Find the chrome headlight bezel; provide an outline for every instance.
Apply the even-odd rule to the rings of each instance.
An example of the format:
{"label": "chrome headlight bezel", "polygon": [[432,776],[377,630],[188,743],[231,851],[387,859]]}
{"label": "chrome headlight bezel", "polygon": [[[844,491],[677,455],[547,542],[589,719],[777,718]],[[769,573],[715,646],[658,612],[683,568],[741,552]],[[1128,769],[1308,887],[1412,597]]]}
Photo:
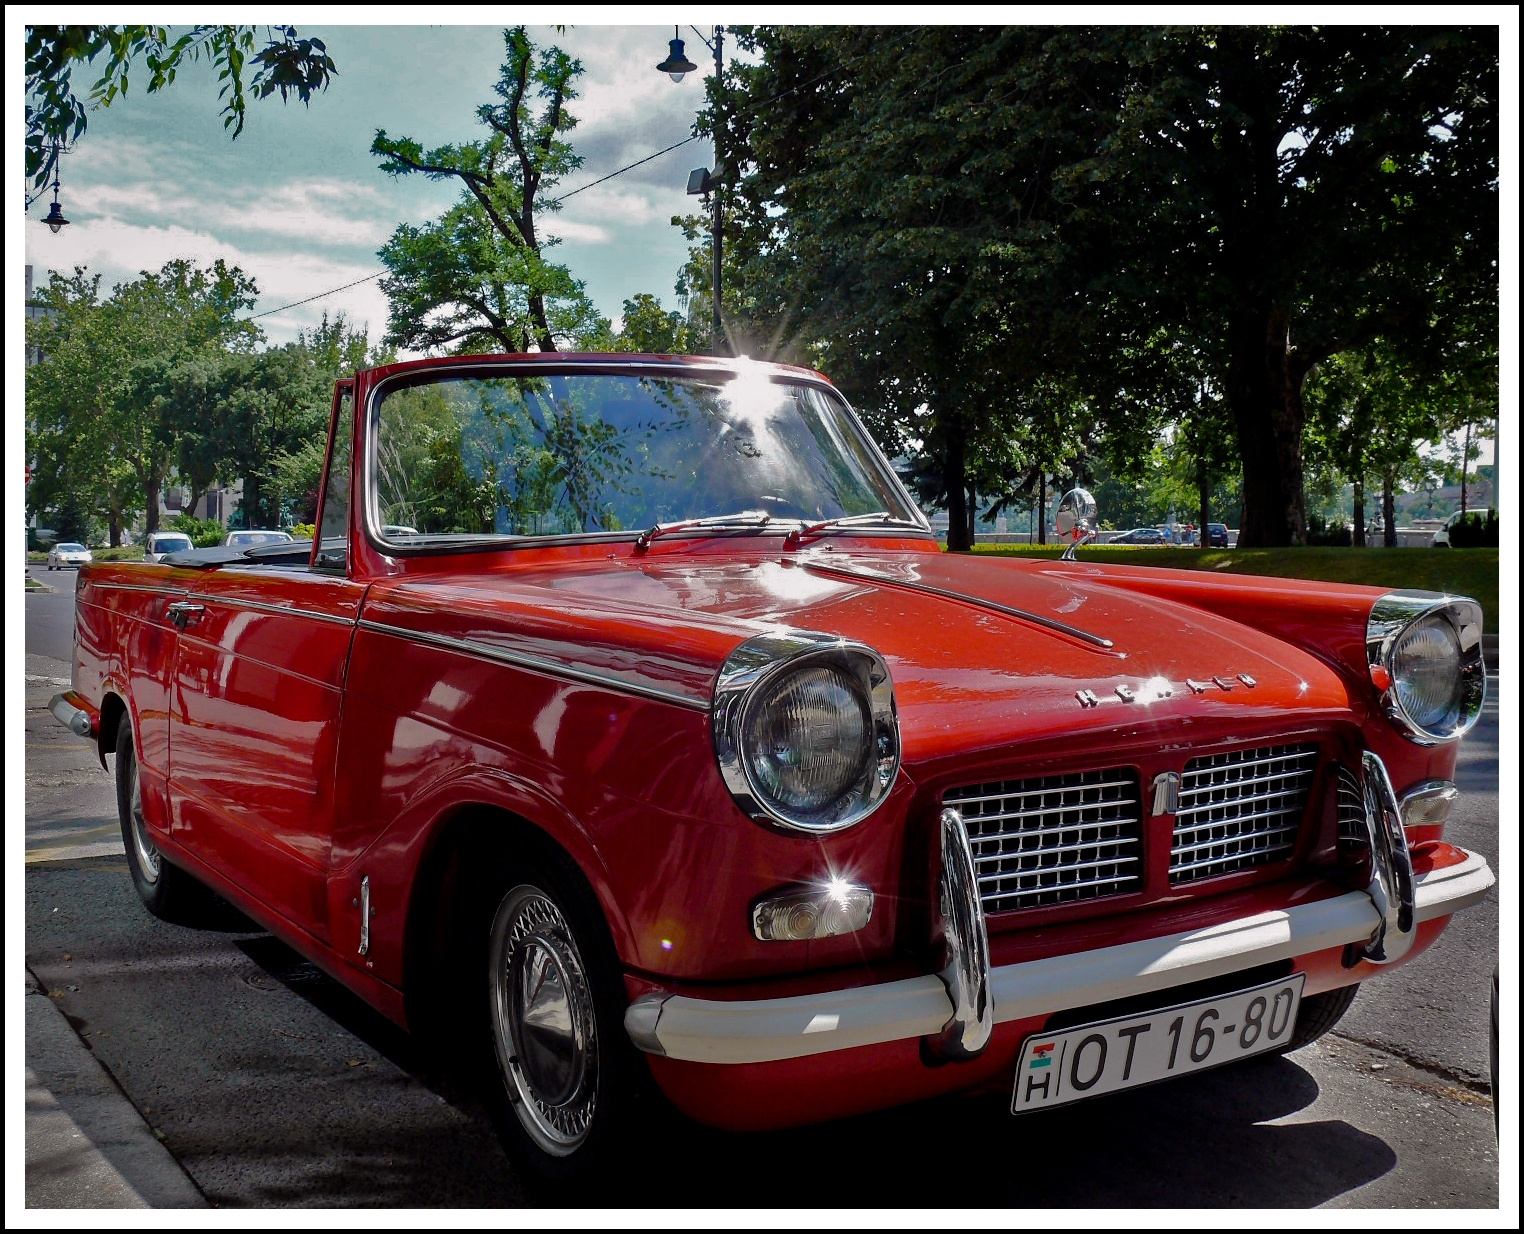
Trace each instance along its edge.
{"label": "chrome headlight bezel", "polygon": [[[1376,600],[1367,621],[1366,646],[1370,679],[1377,690],[1382,711],[1409,740],[1426,747],[1459,738],[1477,722],[1485,699],[1485,669],[1481,647],[1483,612],[1476,600],[1425,591],[1406,590],[1390,592]],[[1457,701],[1442,724],[1420,724],[1405,706],[1399,688],[1396,655],[1407,637],[1431,618],[1449,623],[1459,648]]]}
{"label": "chrome headlight bezel", "polygon": [[[725,661],[716,680],[711,715],[712,738],[721,775],[740,809],[753,819],[788,832],[822,835],[847,829],[872,814],[890,793],[898,772],[900,756],[899,730],[891,676],[883,658],[870,647],[836,636],[804,631],[792,631],[755,637],[738,646]],[[852,785],[828,806],[813,812],[794,811],[771,797],[754,775],[744,740],[754,711],[783,677],[820,665],[828,665],[845,674],[867,709],[871,730],[867,758]]]}

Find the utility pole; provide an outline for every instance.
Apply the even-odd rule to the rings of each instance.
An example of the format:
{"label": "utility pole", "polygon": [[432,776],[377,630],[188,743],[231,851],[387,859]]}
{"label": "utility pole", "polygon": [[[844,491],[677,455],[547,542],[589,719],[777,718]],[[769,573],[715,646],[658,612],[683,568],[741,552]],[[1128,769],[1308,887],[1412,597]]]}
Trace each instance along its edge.
{"label": "utility pole", "polygon": [[715,62],[716,108],[714,137],[715,169],[712,202],[712,327],[713,347],[716,354],[728,354],[729,348],[724,336],[721,308],[722,298],[723,188],[726,165],[727,121],[723,100],[723,26],[715,25],[712,48]]}

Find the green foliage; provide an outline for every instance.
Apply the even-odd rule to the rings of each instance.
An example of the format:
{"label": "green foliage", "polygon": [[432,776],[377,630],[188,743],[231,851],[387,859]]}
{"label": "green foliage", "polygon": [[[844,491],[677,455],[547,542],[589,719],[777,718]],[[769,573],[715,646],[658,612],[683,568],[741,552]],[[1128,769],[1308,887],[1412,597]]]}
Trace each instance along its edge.
{"label": "green foliage", "polygon": [[416,141],[377,130],[371,149],[383,171],[398,176],[417,174],[461,184],[461,200],[440,218],[422,226],[400,225],[379,255],[391,274],[380,283],[391,300],[389,343],[417,350],[500,351],[559,350],[559,339],[576,348],[607,347],[609,328],[565,266],[546,260],[544,253],[557,242],[539,234],[539,215],[559,205],[540,196],[582,162],[564,136],[577,124],[568,109],[582,65],[557,47],[536,50],[522,26],[504,31],[506,57],[494,90],[500,101],[479,106],[476,118],[490,130],[487,139],[426,150]]}
{"label": "green foliage", "polygon": [[1479,513],[1469,513],[1451,525],[1449,536],[1451,548],[1499,548],[1498,518],[1496,510],[1489,508],[1485,515]]}
{"label": "green foliage", "polygon": [[[278,92],[284,102],[294,94],[305,105],[338,71],[322,40],[301,38],[294,26],[265,27],[265,44],[255,52],[256,26],[197,26],[172,41],[166,26],[32,26],[26,32],[26,173],[35,188],[49,180],[55,159],[52,143],[71,144],[85,133],[90,109],[107,106],[129,88],[129,70],[141,59],[147,71],[146,93],[153,93],[173,83],[180,65],[204,59],[218,67],[224,124],[236,138],[244,127],[247,93],[262,99]],[[71,80],[74,68],[92,63],[104,53],[106,57],[103,71],[88,93],[89,107],[76,95]],[[245,74],[252,67],[254,76],[245,85]]]}
{"label": "green foliage", "polygon": [[612,345],[612,351],[653,354],[686,354],[690,352],[692,331],[680,312],[663,310],[659,298],[647,293],[639,293],[634,298],[623,301],[622,326]]}
{"label": "green foliage", "polygon": [[197,518],[187,513],[182,513],[170,521],[169,528],[189,535],[195,548],[213,547],[222,544],[226,530],[219,520]]}
{"label": "green foliage", "polygon": [[818,27],[741,29],[741,40],[757,57],[728,70],[723,124],[714,100],[704,123],[727,137],[734,167],[727,188],[726,310],[753,351],[814,362],[840,378],[890,452],[916,456],[952,513],[968,487],[1021,489],[1045,447],[1077,468],[1078,448],[1101,451],[1124,472],[1171,422],[1199,499],[1236,460],[1241,467],[1246,542],[1290,543],[1303,537],[1303,381],[1320,361],[1380,342],[1429,379],[1455,369],[1455,353],[1496,333],[1497,50],[1495,29],[1394,27],[918,28],[912,31]]}

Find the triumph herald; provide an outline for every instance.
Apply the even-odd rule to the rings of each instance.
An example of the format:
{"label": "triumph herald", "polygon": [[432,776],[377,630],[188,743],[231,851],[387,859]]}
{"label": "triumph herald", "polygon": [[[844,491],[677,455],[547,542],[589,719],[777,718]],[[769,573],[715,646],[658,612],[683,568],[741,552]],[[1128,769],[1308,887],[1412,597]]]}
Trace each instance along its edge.
{"label": "triumph herald", "polygon": [[[1494,883],[1485,859],[1445,842],[1458,744],[1484,702],[1480,606],[1450,595],[1113,565],[947,553],[841,394],[817,372],[738,359],[535,354],[420,360],[361,372],[338,385],[314,542],[177,552],[158,565],[94,562],[79,571],[73,689],[53,700],[56,717],[113,757],[127,864],[148,911],[185,920],[210,887],[401,1026],[466,1042],[508,1152],[530,1179],[566,1184],[610,1165],[652,1091],[701,1123],[736,1129],[784,1128],[956,1092],[1000,1091],[1018,1116],[1313,1041],[1348,1009],[1360,983],[1416,955]],[[1094,503],[1078,489],[1060,505],[1056,530],[1077,544],[1094,533]]]}

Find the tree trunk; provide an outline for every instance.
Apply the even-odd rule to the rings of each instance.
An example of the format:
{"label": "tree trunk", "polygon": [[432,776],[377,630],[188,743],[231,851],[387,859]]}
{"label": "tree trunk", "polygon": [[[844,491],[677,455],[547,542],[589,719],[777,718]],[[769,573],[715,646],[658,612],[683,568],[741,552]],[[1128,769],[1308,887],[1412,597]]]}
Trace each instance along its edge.
{"label": "tree trunk", "polygon": [[1353,480],[1352,547],[1361,548],[1366,547],[1365,510],[1365,489],[1363,475]]}
{"label": "tree trunk", "polygon": [[1207,550],[1210,546],[1209,522],[1210,510],[1210,483],[1205,460],[1198,458],[1197,470],[1199,547]]}
{"label": "tree trunk", "polygon": [[159,476],[151,469],[144,480],[145,516],[145,535],[159,531],[159,505],[160,485]]}
{"label": "tree trunk", "polygon": [[960,424],[949,426],[944,462],[943,484],[947,494],[949,522],[948,535],[948,550],[953,551],[967,551],[972,547],[966,498],[966,441]]}
{"label": "tree trunk", "polygon": [[108,539],[110,548],[117,548],[121,546],[122,519],[120,511],[115,508],[110,508],[107,516],[108,526]]}
{"label": "tree trunk", "polygon": [[1038,542],[1041,546],[1046,544],[1046,494],[1047,478],[1044,473],[1039,473],[1037,491],[1037,530]]}
{"label": "tree trunk", "polygon": [[968,529],[969,541],[971,545],[977,543],[977,523],[978,519],[977,506],[977,490],[975,484],[970,483],[968,494]]}
{"label": "tree trunk", "polygon": [[548,323],[543,296],[536,291],[528,296],[528,306],[535,329],[539,335],[538,346],[542,352],[555,352],[557,348]]}
{"label": "tree trunk", "polygon": [[1292,351],[1289,334],[1290,314],[1269,302],[1236,313],[1230,325],[1231,358],[1227,386],[1228,402],[1234,416],[1242,460],[1243,512],[1239,544],[1243,547],[1281,547],[1306,543],[1306,522],[1302,449],[1305,415],[1302,390],[1309,364]]}
{"label": "tree trunk", "polygon": [[1395,522],[1395,486],[1396,478],[1395,469],[1389,468],[1384,471],[1382,503],[1384,527],[1383,545],[1388,548],[1394,548],[1398,545]]}

